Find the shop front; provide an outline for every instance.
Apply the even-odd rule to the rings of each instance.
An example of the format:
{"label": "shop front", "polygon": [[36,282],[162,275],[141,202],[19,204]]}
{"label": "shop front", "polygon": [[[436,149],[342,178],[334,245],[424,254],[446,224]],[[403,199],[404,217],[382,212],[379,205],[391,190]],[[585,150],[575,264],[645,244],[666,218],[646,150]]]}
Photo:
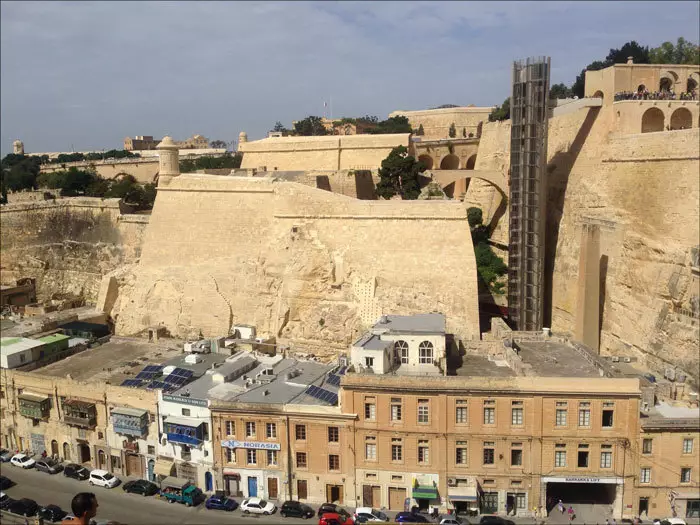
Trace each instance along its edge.
{"label": "shop front", "polygon": [[448,483],[448,507],[454,510],[456,514],[462,514],[471,516],[475,516],[479,513],[478,500],[478,494],[476,481],[463,483],[455,482],[451,487]]}
{"label": "shop front", "polygon": [[437,475],[416,475],[413,479],[412,497],[415,501],[418,508],[422,511],[432,511],[433,507],[440,508],[441,502],[438,491]]}

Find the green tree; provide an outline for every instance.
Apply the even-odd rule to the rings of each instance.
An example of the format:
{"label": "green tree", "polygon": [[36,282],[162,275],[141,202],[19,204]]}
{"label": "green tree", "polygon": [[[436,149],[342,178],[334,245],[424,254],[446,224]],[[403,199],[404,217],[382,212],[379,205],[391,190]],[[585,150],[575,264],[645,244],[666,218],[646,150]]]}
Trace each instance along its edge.
{"label": "green tree", "polygon": [[210,142],[210,147],[216,149],[225,149],[227,148],[227,144],[225,141],[219,140],[214,140]]}
{"label": "green tree", "polygon": [[467,137],[467,133],[466,128],[463,128],[462,133],[463,138],[466,138]]}
{"label": "green tree", "polygon": [[456,129],[455,124],[454,122],[450,125],[448,133],[450,138],[455,138],[456,136]]}
{"label": "green tree", "polygon": [[558,83],[560,84],[555,84],[551,86],[550,91],[550,99],[564,99],[572,97],[571,89],[562,83]]}
{"label": "green tree", "polygon": [[641,64],[650,64],[650,55],[648,46],[642,46],[635,41],[626,42],[620,49],[611,49],[606,58],[605,61],[608,65],[626,63],[629,57],[632,57],[634,63]]}
{"label": "green tree", "polygon": [[18,191],[37,188],[37,178],[39,175],[41,164],[41,159],[34,156],[29,156],[12,154],[8,154],[0,163],[2,186],[5,191]]}
{"label": "green tree", "polygon": [[570,90],[572,96],[577,96],[580,98],[584,97],[585,87],[585,71],[594,71],[603,69],[611,65],[613,65],[603,61],[594,61],[581,71],[581,73],[577,76],[575,81],[572,85]]}
{"label": "green tree", "polygon": [[399,195],[406,200],[413,200],[417,199],[420,193],[419,175],[426,169],[422,162],[418,162],[413,156],[409,155],[406,147],[399,146],[392,149],[388,156],[383,160],[379,173],[379,181],[376,188],[377,196],[385,199],[389,199],[395,195]]}
{"label": "green tree", "polygon": [[418,136],[424,136],[424,128],[422,122],[419,126],[418,130],[414,133]]}
{"label": "green tree", "polygon": [[675,64],[700,65],[700,46],[684,39],[683,37],[679,37],[675,46],[672,42],[664,42],[659,47],[653,48],[649,51],[650,61],[655,64]]}
{"label": "green tree", "polygon": [[467,211],[467,215],[468,221],[470,228],[474,228],[482,224],[483,218],[483,213],[481,209],[476,207],[469,207]]}
{"label": "green tree", "polygon": [[489,121],[493,122],[498,121],[508,120],[510,117],[510,97],[505,99],[502,105],[494,109],[489,115]]}
{"label": "green tree", "polygon": [[482,223],[483,219],[482,209],[471,206],[467,211],[467,216],[471,231],[477,268],[478,275],[483,284],[493,293],[499,295],[504,293],[504,284],[498,279],[507,273],[507,267],[502,258],[496,255],[488,242],[490,235],[488,227]]}
{"label": "green tree", "polygon": [[315,116],[309,116],[304,119],[295,123],[294,126],[294,131],[296,135],[307,136],[321,136],[329,134],[324,126],[323,126],[321,117]]}
{"label": "green tree", "polygon": [[407,117],[401,115],[392,117],[383,121],[377,122],[375,127],[368,132],[371,134],[388,134],[409,133],[413,132],[411,126]]}
{"label": "green tree", "polygon": [[283,124],[282,125],[281,121],[277,121],[274,126],[273,131],[278,132],[283,132],[287,131]]}

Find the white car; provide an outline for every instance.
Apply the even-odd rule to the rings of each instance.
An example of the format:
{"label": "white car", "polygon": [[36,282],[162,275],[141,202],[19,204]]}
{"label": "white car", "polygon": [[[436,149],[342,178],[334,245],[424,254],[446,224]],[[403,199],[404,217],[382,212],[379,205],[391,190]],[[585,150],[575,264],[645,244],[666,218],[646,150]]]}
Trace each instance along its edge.
{"label": "white car", "polygon": [[686,525],[686,521],[681,518],[675,517],[670,517],[668,518],[656,519],[653,521],[653,525],[658,525],[667,523],[670,525]]}
{"label": "white car", "polygon": [[13,456],[10,461],[12,465],[27,469],[34,467],[35,463],[36,463],[34,459],[27,455],[22,453],[20,453]]}
{"label": "white car", "polygon": [[252,497],[244,500],[240,505],[240,509],[246,514],[251,513],[270,515],[276,511],[275,505],[262,499],[256,497]]}
{"label": "white car", "polygon": [[108,488],[112,488],[119,484],[120,480],[116,477],[107,471],[99,469],[97,469],[90,472],[89,481],[90,484],[104,487]]}
{"label": "white car", "polygon": [[356,508],[354,517],[357,522],[359,518],[360,521],[373,522],[388,522],[389,520],[388,516],[384,513],[378,510],[368,507],[360,507]]}
{"label": "white car", "polygon": [[449,516],[444,518],[440,521],[440,525],[463,525],[463,522],[458,517],[454,516]]}

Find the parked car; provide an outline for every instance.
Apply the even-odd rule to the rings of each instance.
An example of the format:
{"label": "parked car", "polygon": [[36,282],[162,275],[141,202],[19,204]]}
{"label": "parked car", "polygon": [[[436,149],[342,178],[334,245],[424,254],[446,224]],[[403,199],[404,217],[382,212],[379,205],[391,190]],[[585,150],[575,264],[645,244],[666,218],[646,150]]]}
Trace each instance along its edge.
{"label": "parked car", "polygon": [[6,509],[9,505],[15,501],[6,494],[4,492],[0,492],[0,509]]}
{"label": "parked car", "polygon": [[90,471],[86,468],[79,464],[69,463],[64,466],[64,476],[78,480],[83,481],[89,479]]}
{"label": "parked car", "polygon": [[453,515],[451,516],[447,516],[441,519],[440,524],[441,525],[462,525],[465,523],[458,517]]}
{"label": "parked car", "polygon": [[336,504],[332,503],[324,503],[318,508],[317,515],[320,519],[320,517],[327,513],[334,513],[342,515],[350,516],[348,512],[342,507]]}
{"label": "parked car", "polygon": [[3,490],[9,488],[13,485],[13,482],[8,478],[4,476],[0,476],[0,490]]}
{"label": "parked car", "polygon": [[126,482],[123,486],[123,490],[128,493],[142,494],[145,497],[154,495],[159,492],[159,487],[155,484],[149,481],[145,480],[134,480]]}
{"label": "parked car", "polygon": [[668,518],[656,519],[653,521],[653,525],[686,525],[686,521],[681,518],[677,517],[670,517]]}
{"label": "parked car", "polygon": [[206,499],[202,491],[188,480],[174,477],[166,477],[161,483],[161,497],[165,498],[169,503],[173,503],[177,502],[185,505],[189,507],[198,505]]}
{"label": "parked car", "polygon": [[291,501],[285,501],[280,508],[280,515],[283,517],[298,517],[307,519],[313,517],[315,513],[312,508],[307,505],[301,503],[297,501],[289,500]]}
{"label": "parked car", "polygon": [[49,459],[43,459],[36,462],[35,468],[39,471],[45,472],[49,474],[57,474],[63,470],[63,466],[57,461],[53,459],[47,458]]}
{"label": "parked car", "polygon": [[0,462],[9,462],[14,454],[10,451],[6,449],[0,449]]}
{"label": "parked car", "polygon": [[234,499],[221,495],[213,495],[207,499],[204,506],[208,509],[217,510],[232,511],[238,508],[238,503]]}
{"label": "parked car", "polygon": [[395,522],[400,523],[431,523],[431,521],[421,514],[416,513],[412,512],[399,512],[395,517]]}
{"label": "parked car", "polygon": [[107,471],[101,469],[97,469],[90,472],[89,481],[90,484],[100,486],[107,488],[112,488],[118,485],[120,481],[119,479]]}
{"label": "parked car", "polygon": [[44,507],[40,508],[37,514],[45,520],[52,522],[58,522],[63,520],[67,516],[67,512],[66,512],[56,505],[51,504]]}
{"label": "parked car", "polygon": [[363,519],[369,522],[386,522],[390,520],[387,515],[381,511],[368,507],[357,507],[354,516],[356,521],[359,519]]}
{"label": "parked car", "polygon": [[268,515],[273,514],[277,510],[274,504],[262,499],[256,497],[252,497],[244,500],[240,505],[241,510],[246,514],[251,513]]}
{"label": "parked car", "polygon": [[513,525],[513,522],[505,519],[499,516],[493,515],[487,515],[481,517],[480,521],[480,525]]}
{"label": "parked car", "polygon": [[11,503],[7,508],[8,511],[15,514],[28,517],[30,516],[34,516],[39,508],[37,503],[33,500],[26,498],[22,498]]}
{"label": "parked car", "polygon": [[22,453],[13,455],[10,461],[12,465],[27,469],[32,468],[36,463],[34,459],[27,455]]}
{"label": "parked car", "polygon": [[[319,519],[318,525],[354,525],[355,522],[353,520],[347,513],[343,514],[330,512],[325,512]],[[358,521],[357,523],[362,523],[362,521]]]}

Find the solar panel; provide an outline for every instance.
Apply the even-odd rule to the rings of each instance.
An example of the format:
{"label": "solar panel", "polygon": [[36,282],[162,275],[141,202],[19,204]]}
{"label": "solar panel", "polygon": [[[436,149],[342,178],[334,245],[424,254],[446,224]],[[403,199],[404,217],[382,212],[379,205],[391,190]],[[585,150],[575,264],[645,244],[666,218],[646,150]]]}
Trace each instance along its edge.
{"label": "solar panel", "polygon": [[188,382],[189,382],[189,378],[180,376],[174,376],[170,374],[163,379],[163,382],[170,386],[174,387],[178,387],[182,386]]}
{"label": "solar panel", "polygon": [[340,386],[340,377],[337,375],[333,374],[329,374],[326,382],[332,385],[336,386]]}
{"label": "solar panel", "polygon": [[334,393],[316,386],[312,385],[306,389],[306,393],[317,399],[334,405],[337,404],[338,399],[338,395]]}
{"label": "solar panel", "polygon": [[163,367],[158,365],[148,365],[135,377],[138,379],[147,380],[151,380],[162,373]]}
{"label": "solar panel", "polygon": [[192,370],[176,367],[169,375],[168,373],[168,377],[172,376],[173,377],[181,377],[188,378],[192,377],[193,373],[193,371]]}
{"label": "solar panel", "polygon": [[151,390],[154,389],[163,389],[168,386],[167,384],[161,381],[153,381],[149,384],[148,384],[146,388]]}
{"label": "solar panel", "polygon": [[133,387],[140,387],[143,383],[144,382],[138,379],[128,379],[124,381],[123,381],[120,386]]}
{"label": "solar panel", "polygon": [[346,366],[342,366],[337,372],[338,375],[345,375],[345,373],[348,367]]}

